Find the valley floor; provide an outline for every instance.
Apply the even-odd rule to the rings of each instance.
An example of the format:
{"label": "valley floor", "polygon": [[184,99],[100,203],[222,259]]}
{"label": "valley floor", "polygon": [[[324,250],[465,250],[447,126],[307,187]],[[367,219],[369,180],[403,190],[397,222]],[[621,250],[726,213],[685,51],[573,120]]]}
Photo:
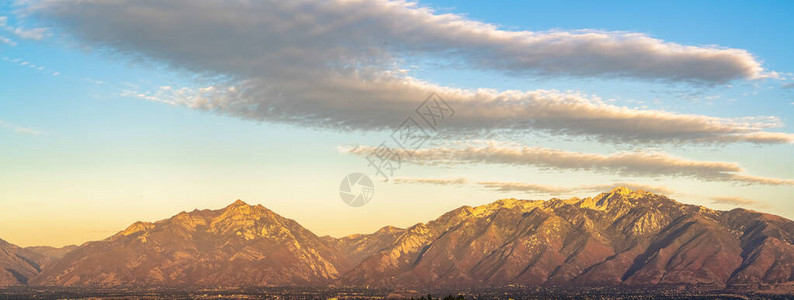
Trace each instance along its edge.
{"label": "valley floor", "polygon": [[792,299],[792,295],[753,293],[741,293],[726,291],[691,291],[679,289],[664,290],[656,289],[644,290],[640,289],[626,290],[598,288],[590,289],[519,288],[515,287],[452,291],[446,290],[424,291],[351,288],[315,288],[281,287],[231,288],[203,289],[159,288],[123,288],[103,289],[81,288],[18,287],[0,288],[0,299],[207,299],[413,299],[426,298],[431,294],[433,299],[472,299]]}

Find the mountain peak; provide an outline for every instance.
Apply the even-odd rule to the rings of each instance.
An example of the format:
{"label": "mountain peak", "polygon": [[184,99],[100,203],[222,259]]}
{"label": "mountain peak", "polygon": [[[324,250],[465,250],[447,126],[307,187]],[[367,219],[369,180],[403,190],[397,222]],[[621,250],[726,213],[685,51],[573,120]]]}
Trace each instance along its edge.
{"label": "mountain peak", "polygon": [[616,187],[611,190],[610,193],[613,193],[627,196],[633,193],[634,191],[624,186],[618,186],[620,187]]}
{"label": "mountain peak", "polygon": [[390,226],[385,226],[375,232],[375,234],[383,234],[399,232],[406,231],[403,229],[398,227],[392,226],[388,225]]}
{"label": "mountain peak", "polygon": [[250,206],[247,203],[239,199],[238,199],[232,203],[228,206],[226,207],[233,207],[246,206]]}
{"label": "mountain peak", "polygon": [[146,231],[154,227],[154,224],[149,222],[137,221],[124,230],[116,234],[119,235],[124,236],[128,236],[136,233]]}
{"label": "mountain peak", "polygon": [[657,194],[655,194],[649,191],[640,189],[635,189],[633,190],[627,187],[623,186],[619,186],[611,190],[607,195],[618,195],[623,196],[630,199],[636,199],[645,197],[649,196],[653,196]]}
{"label": "mountain peak", "polygon": [[242,200],[238,199],[221,210],[225,212],[237,211],[241,212],[245,214],[260,210],[260,209],[257,208],[264,208],[263,206],[259,205],[253,205],[249,204]]}

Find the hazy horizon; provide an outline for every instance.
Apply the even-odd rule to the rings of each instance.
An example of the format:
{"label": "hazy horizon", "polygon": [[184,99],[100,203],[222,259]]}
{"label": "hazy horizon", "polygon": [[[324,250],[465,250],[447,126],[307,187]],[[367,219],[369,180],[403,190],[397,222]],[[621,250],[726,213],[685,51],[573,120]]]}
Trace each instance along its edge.
{"label": "hazy horizon", "polygon": [[[90,240],[86,240],[78,243],[49,245],[37,244],[32,244],[28,245],[14,241],[3,239],[7,242],[23,247],[46,246],[59,248],[62,247],[76,245],[78,246],[86,242],[100,240],[106,238],[123,231],[130,226],[137,222],[149,222],[153,223],[159,221],[166,220],[182,212],[191,212],[195,210],[220,210],[231,205],[237,201],[242,201],[249,205],[260,205],[272,210],[263,203],[253,202],[247,201],[243,199],[236,199],[218,207],[210,207],[189,209],[173,212],[169,215],[160,219],[144,220],[136,220],[116,230],[108,230],[105,236]],[[370,234],[384,227],[392,226],[404,229],[409,227],[418,223],[425,223],[433,220],[435,217],[449,211],[443,211],[428,219],[400,225],[390,224],[373,225],[376,229],[368,231],[344,233],[339,235],[329,234],[324,234],[323,227],[316,228],[306,227],[318,236],[330,236],[335,238],[339,238],[359,234]],[[584,196],[558,197],[554,197],[547,199],[528,199],[509,197],[498,198],[491,201],[487,201],[483,203],[471,205],[465,203],[463,206],[467,205],[474,207],[484,205],[503,200],[515,199],[519,200],[542,201],[547,201],[553,199],[581,199],[596,196],[601,193],[608,193],[612,190],[604,190],[604,191]],[[275,210],[274,212],[286,218],[295,219],[287,215],[285,215]],[[300,224],[304,224],[305,220],[295,220]],[[450,209],[451,210],[461,207],[461,205]]]}

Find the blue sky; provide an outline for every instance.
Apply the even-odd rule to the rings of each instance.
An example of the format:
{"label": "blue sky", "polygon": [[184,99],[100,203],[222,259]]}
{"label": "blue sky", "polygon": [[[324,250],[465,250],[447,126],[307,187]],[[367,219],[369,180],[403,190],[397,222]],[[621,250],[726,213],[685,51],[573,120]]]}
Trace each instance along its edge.
{"label": "blue sky", "polygon": [[[487,124],[485,105],[469,111],[471,91],[481,89],[528,91],[555,90],[561,95],[582,95],[585,102],[626,108],[641,116],[644,111],[714,117],[737,127],[759,121],[758,116],[778,125],[761,131],[786,134],[794,131],[794,76],[792,2],[682,1],[592,3],[584,1],[528,2],[424,1],[393,14],[388,8],[383,13],[400,21],[407,9],[431,8],[430,15],[455,14],[461,19],[493,25],[503,32],[605,32],[613,43],[632,43],[620,33],[635,33],[670,43],[704,49],[741,49],[752,56],[733,55],[730,59],[759,62],[767,79],[741,73],[726,81],[719,79],[734,66],[691,51],[694,63],[714,64],[714,72],[679,81],[663,65],[647,66],[641,61],[625,67],[621,76],[599,71],[611,67],[595,61],[593,69],[578,75],[580,65],[556,62],[554,71],[510,60],[505,64],[480,52],[513,44],[482,45],[483,41],[427,34],[415,41],[382,24],[369,31],[342,27],[324,37],[345,44],[337,61],[335,54],[320,54],[319,65],[344,65],[330,71],[343,73],[352,68],[363,74],[369,66],[378,70],[374,78],[396,70],[430,88],[393,101],[388,94],[359,107],[372,107],[374,121],[368,120],[367,111],[350,110],[346,92],[360,97],[367,90],[321,89],[308,93],[307,87],[322,86],[326,69],[317,69],[312,57],[276,56],[280,43],[307,44],[271,33],[261,47],[234,55],[212,38],[199,42],[189,37],[215,34],[214,23],[198,23],[176,29],[167,22],[143,22],[134,15],[117,23],[113,14],[124,7],[93,5],[101,16],[51,9],[69,2],[39,1],[0,5],[1,23],[0,74],[0,238],[22,245],[65,245],[103,238],[138,220],[152,221],[197,208],[220,208],[237,199],[259,203],[297,221],[318,234],[342,235],[373,231],[384,225],[406,226],[428,220],[460,205],[477,205],[503,198],[545,199],[589,196],[598,193],[582,187],[627,183],[665,188],[673,199],[727,210],[739,206],[794,218],[790,196],[794,190],[790,183],[769,184],[724,178],[710,173],[713,166],[681,173],[664,164],[655,173],[623,166],[563,168],[535,161],[511,163],[457,160],[452,164],[438,164],[434,153],[428,149],[428,161],[405,162],[393,177],[412,183],[376,182],[375,198],[365,207],[352,208],[342,203],[337,192],[340,180],[351,172],[363,172],[376,177],[363,158],[339,149],[351,145],[377,146],[436,87],[461,114],[449,124],[453,138],[436,138],[422,148],[441,150],[473,139],[497,144],[496,149],[530,147],[607,156],[638,151],[664,153],[679,160],[736,164],[743,169],[738,174],[782,180],[794,180],[792,142],[752,142],[694,141],[673,131],[668,138],[628,138],[620,128],[594,129],[568,127],[580,119],[566,121],[544,120],[544,129],[512,127],[504,135],[463,137],[456,131]],[[261,87],[275,88],[281,102],[264,102],[256,96],[224,99],[215,106],[204,106],[191,97],[203,87],[245,86],[254,91]],[[480,182],[518,183],[572,188],[557,194],[529,188],[507,192],[486,188]],[[246,111],[241,103],[285,110],[288,116]],[[465,178],[465,184],[431,184],[429,179]],[[389,57],[359,53],[359,47],[383,50]],[[337,127],[316,121],[318,115],[349,125]],[[377,27],[392,30],[387,41],[378,41]],[[239,49],[248,48],[246,30],[239,31]],[[253,12],[253,21],[279,17]],[[202,94],[210,102],[227,94]],[[572,57],[579,55],[576,41],[571,42]],[[610,53],[585,53],[596,60]],[[171,92],[182,88],[193,93],[187,96]],[[155,1],[146,1],[151,7],[169,9]],[[680,75],[703,71],[679,68]],[[141,31],[122,26],[143,23]],[[170,29],[159,35],[154,26]],[[295,84],[295,90],[277,90]],[[321,43],[303,50],[317,50]]]}

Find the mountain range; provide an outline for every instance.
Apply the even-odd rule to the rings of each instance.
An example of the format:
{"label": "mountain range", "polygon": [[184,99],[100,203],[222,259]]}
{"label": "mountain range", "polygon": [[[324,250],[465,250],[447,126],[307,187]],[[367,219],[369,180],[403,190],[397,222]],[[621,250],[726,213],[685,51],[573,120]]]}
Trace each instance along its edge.
{"label": "mountain range", "polygon": [[429,222],[416,224],[405,229],[387,226],[371,234],[357,234],[341,238],[319,237],[293,220],[285,218],[260,205],[249,205],[239,200],[222,209],[185,212],[157,222],[138,222],[106,239],[64,249],[41,247],[22,248],[0,241],[0,286],[202,286],[358,286],[381,287],[494,287],[510,285],[563,287],[609,287],[642,288],[687,286],[708,289],[728,289],[794,291],[794,222],[778,216],[742,209],[719,211],[700,206],[679,203],[665,196],[639,190],[617,188],[593,197],[539,201],[507,199],[476,207],[464,206],[448,212]]}

